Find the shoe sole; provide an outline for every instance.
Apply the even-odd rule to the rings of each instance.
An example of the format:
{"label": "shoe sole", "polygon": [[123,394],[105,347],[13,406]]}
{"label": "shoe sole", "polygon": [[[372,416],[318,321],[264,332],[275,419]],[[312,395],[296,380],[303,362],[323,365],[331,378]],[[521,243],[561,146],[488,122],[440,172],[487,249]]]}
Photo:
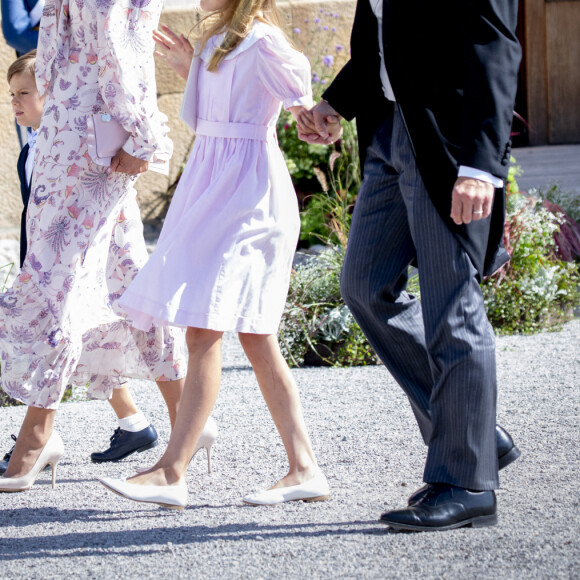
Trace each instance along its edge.
{"label": "shoe sole", "polygon": [[96,463],[116,462],[121,461],[134,453],[140,453],[152,449],[158,445],[158,440],[156,440],[144,446],[137,449],[132,450],[125,454],[121,456],[114,458],[107,458],[101,459],[99,458],[95,459],[91,457],[91,462]]}
{"label": "shoe sole", "polygon": [[180,511],[185,509],[185,506],[179,506],[157,502],[152,501],[140,500],[129,498],[101,481],[100,483],[109,490],[115,494],[125,499],[130,499],[128,500],[134,501],[138,503],[143,503],[159,505],[161,507],[168,509]]}
{"label": "shoe sole", "polygon": [[255,507],[262,506],[275,506],[282,505],[285,503],[289,503],[293,501],[300,501],[308,503],[315,502],[319,502],[327,500],[331,496],[327,495],[319,496],[311,498],[300,498],[284,501],[286,502],[273,503],[267,504],[269,503],[256,503],[244,500],[241,501],[248,505],[257,506]]}
{"label": "shoe sole", "polygon": [[436,527],[430,526],[420,526],[408,524],[403,524],[380,519],[379,523],[386,525],[394,529],[397,529],[413,531],[433,531],[431,532],[451,530],[464,527],[479,528],[493,526],[497,524],[498,518],[496,514],[485,516],[480,516],[445,526]]}
{"label": "shoe sole", "polygon": [[514,445],[507,453],[502,456],[498,458],[498,467],[500,471],[515,461],[521,456],[521,452],[518,447]]}

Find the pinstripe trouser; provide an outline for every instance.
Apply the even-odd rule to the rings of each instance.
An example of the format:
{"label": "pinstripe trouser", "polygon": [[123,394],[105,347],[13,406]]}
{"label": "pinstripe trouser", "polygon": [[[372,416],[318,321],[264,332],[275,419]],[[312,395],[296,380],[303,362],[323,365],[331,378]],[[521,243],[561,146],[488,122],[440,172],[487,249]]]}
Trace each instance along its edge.
{"label": "pinstripe trouser", "polygon": [[[476,270],[464,250],[442,220],[430,199],[416,165],[410,141],[397,107],[395,114],[378,129],[367,152],[363,180],[355,208],[341,280],[341,288],[344,299],[382,361],[407,394],[428,449],[423,481],[434,483],[447,483],[474,490],[498,488],[498,470],[495,434],[496,394],[495,342],[493,332],[486,316]],[[416,258],[418,263],[421,301],[406,291],[408,265]]]}

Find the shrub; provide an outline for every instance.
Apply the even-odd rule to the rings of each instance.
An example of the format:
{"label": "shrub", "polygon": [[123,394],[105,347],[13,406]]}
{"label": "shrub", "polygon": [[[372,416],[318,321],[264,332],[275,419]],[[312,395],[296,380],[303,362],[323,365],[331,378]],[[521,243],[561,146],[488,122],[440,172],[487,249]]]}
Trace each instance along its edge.
{"label": "shrub", "polygon": [[509,193],[507,197],[507,215],[504,240],[511,257],[510,262],[482,284],[482,290],[489,319],[497,334],[523,333],[527,334],[544,330],[558,330],[565,321],[573,318],[573,309],[580,297],[578,286],[580,282],[579,268],[576,263],[563,261],[557,254],[554,234],[559,232],[562,218],[539,203],[535,197],[520,193]]}
{"label": "shrub", "polygon": [[279,332],[279,340],[282,352],[291,367],[305,364],[347,365],[376,364],[378,359],[344,302],[340,293],[340,276],[345,250],[341,245],[335,245],[328,248],[319,255],[311,258],[305,263],[297,267],[291,277],[290,288]]}

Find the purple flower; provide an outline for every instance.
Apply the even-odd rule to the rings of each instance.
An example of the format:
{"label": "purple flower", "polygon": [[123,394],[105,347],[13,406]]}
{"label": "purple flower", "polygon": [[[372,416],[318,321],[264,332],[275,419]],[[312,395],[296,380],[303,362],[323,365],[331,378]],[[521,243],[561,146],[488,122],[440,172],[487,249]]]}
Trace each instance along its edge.
{"label": "purple flower", "polygon": [[327,82],[327,80],[326,79],[322,79],[320,82],[321,85],[325,85]]}
{"label": "purple flower", "polygon": [[331,67],[334,63],[334,57],[331,55],[326,55],[323,60],[323,64],[327,67]]}
{"label": "purple flower", "polygon": [[320,77],[319,79],[318,75],[314,74],[312,78],[312,83],[314,84],[318,84],[320,81]]}
{"label": "purple flower", "polygon": [[327,26],[325,26],[322,28],[326,31],[330,30],[329,29],[329,27]]}
{"label": "purple flower", "polygon": [[337,53],[341,52],[344,48],[345,47],[341,45],[337,45],[336,44],[335,49]]}
{"label": "purple flower", "polygon": [[315,18],[314,20],[314,24],[315,23],[317,24],[321,22],[321,19],[319,18]]}
{"label": "purple flower", "polygon": [[299,28],[294,28],[293,32],[298,35],[302,32],[301,31]]}
{"label": "purple flower", "polygon": [[337,30],[336,27],[332,27],[332,32],[335,33],[336,33]]}

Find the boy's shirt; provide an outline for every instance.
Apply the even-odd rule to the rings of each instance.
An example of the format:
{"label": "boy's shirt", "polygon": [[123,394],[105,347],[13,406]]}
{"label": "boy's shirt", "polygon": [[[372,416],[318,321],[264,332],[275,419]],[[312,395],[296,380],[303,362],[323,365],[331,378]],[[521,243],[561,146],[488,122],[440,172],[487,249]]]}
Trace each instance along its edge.
{"label": "boy's shirt", "polygon": [[28,135],[28,142],[29,148],[27,158],[25,163],[25,167],[26,185],[29,190],[33,171],[34,160],[34,156],[38,131],[29,130]]}

